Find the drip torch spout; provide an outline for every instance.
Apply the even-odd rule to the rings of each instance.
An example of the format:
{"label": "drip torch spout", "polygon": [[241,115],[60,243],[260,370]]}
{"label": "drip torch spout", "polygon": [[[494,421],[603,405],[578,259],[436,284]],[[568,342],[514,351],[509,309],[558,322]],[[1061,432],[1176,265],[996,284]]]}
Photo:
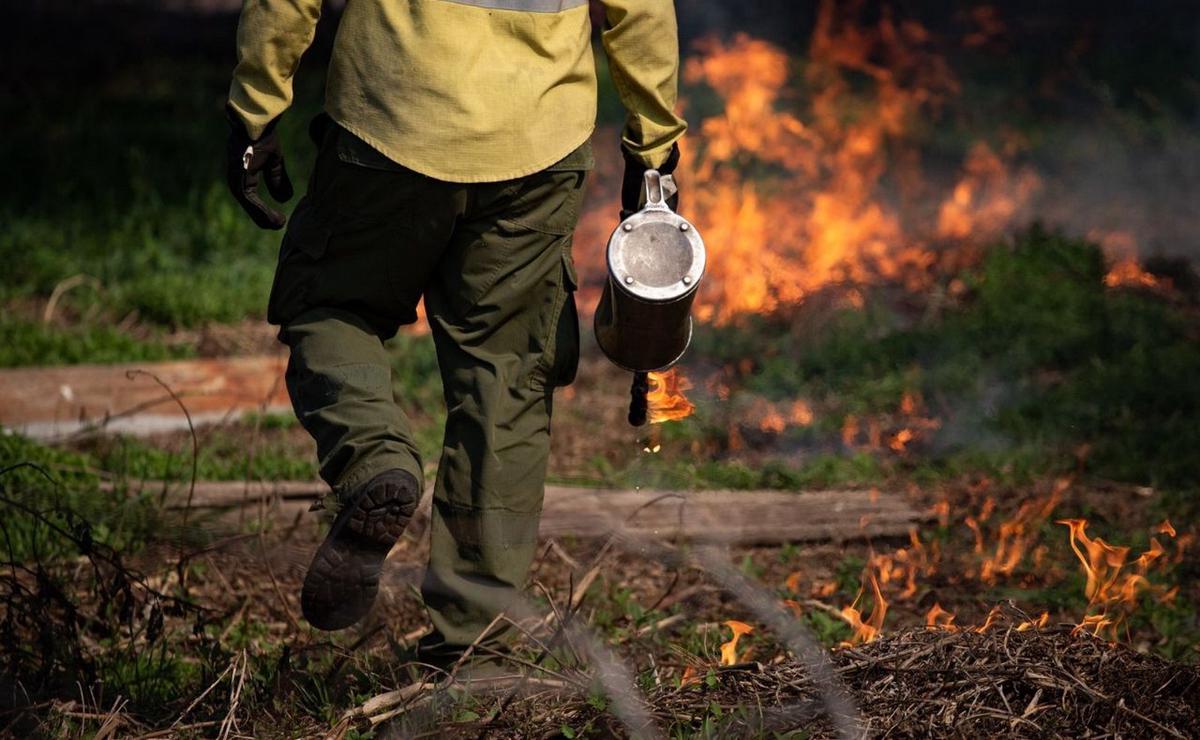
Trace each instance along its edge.
{"label": "drip torch spout", "polygon": [[628,415],[628,422],[635,427],[640,427],[646,424],[648,417],[648,401],[647,396],[649,389],[648,372],[634,372],[630,393],[631,397]]}

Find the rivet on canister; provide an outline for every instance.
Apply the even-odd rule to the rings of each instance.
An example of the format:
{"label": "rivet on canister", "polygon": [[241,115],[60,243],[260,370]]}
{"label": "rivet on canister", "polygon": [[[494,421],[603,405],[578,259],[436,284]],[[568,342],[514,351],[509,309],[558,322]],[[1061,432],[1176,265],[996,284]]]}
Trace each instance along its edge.
{"label": "rivet on canister", "polygon": [[626,276],[624,280],[625,283],[630,285],[634,283],[634,278],[631,276]]}
{"label": "rivet on canister", "polygon": [[689,276],[683,276],[682,278],[682,282],[686,285],[690,285],[693,279]]}
{"label": "rivet on canister", "polygon": [[624,231],[629,232],[627,231],[631,231],[633,227],[632,224],[626,223],[625,222],[622,227]]}
{"label": "rivet on canister", "polygon": [[684,232],[688,231],[690,227],[691,226],[687,223],[684,223],[680,224],[679,229]]}

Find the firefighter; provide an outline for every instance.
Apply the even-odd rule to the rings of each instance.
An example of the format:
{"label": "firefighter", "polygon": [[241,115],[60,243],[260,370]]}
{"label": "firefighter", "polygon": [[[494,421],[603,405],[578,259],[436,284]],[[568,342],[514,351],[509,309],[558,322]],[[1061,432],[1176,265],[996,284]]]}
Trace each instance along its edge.
{"label": "firefighter", "polygon": [[[433,628],[417,652],[427,662],[451,661],[483,633],[523,586],[534,554],[548,457],[553,391],[572,382],[580,353],[571,244],[593,158],[589,141],[595,125],[597,83],[588,0],[350,0],[342,14],[328,71],[325,111],[309,128],[319,150],[308,189],[286,224],[267,313],[291,353],[285,380],[296,415],[316,442],[321,475],[332,488],[337,514],[307,573],[300,600],[305,618],[320,630],[341,630],[364,618],[375,600],[383,560],[411,518],[424,487],[423,466],[409,420],[394,400],[386,341],[417,318],[417,302],[423,298],[444,388],[447,419],[433,493],[430,555],[421,591]],[[237,35],[238,60],[228,100],[227,174],[232,193],[259,227],[281,230],[286,218],[259,194],[259,180],[276,202],[292,197],[276,125],[293,99],[292,79],[317,25],[322,0],[245,0]],[[674,170],[686,124],[676,113],[678,41],[672,0],[603,0],[602,40],[611,76],[628,114],[620,143],[625,161],[622,209],[636,210],[645,169]]]}

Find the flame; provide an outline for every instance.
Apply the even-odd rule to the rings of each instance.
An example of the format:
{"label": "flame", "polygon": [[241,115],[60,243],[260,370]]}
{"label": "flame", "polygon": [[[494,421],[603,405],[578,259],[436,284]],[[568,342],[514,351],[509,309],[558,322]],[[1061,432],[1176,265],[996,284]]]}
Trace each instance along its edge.
{"label": "flame", "polygon": [[939,525],[943,527],[948,526],[950,517],[950,503],[946,498],[936,502],[932,508],[932,512],[937,516]]}
{"label": "flame", "polygon": [[804,613],[804,608],[802,604],[792,599],[785,599],[781,602],[790,609],[796,618],[800,618]]}
{"label": "flame", "polygon": [[916,434],[912,429],[904,428],[890,438],[889,443],[889,447],[894,451],[898,453],[904,452],[908,444],[915,438]]}
{"label": "flame", "polygon": [[1033,619],[1022,622],[1016,626],[1016,631],[1021,632],[1032,630],[1039,630],[1044,628],[1049,622],[1049,613],[1044,611],[1037,619]]}
{"label": "flame", "polygon": [[698,683],[700,679],[698,672],[695,666],[689,665],[685,667],[680,679],[680,687],[682,688],[694,683]]}
{"label": "flame", "polygon": [[1139,250],[1137,237],[1127,231],[1104,231],[1095,229],[1086,234],[1088,238],[1098,243],[1110,261],[1110,267],[1104,278],[1104,284],[1110,288],[1124,287],[1145,288],[1170,288],[1170,282],[1144,270],[1139,263],[1137,257]]}
{"label": "flame", "polygon": [[852,603],[840,610],[840,615],[851,626],[852,632],[850,639],[844,642],[842,646],[850,646],[872,641],[879,637],[889,604],[884,598],[878,582],[874,573],[868,570],[866,578],[872,588],[873,602],[871,614],[866,620],[862,619],[862,614],[858,607],[864,591],[862,586]]}
{"label": "flame", "polygon": [[939,604],[935,602],[926,615],[926,626],[929,628],[936,628],[946,630],[952,630],[956,629],[953,624],[955,618],[954,614],[942,608]]}
{"label": "flame", "polygon": [[[1024,502],[1012,517],[1000,523],[994,549],[991,555],[985,556],[981,565],[980,578],[984,583],[995,583],[999,576],[1009,576],[1014,572],[1038,537],[1041,527],[1061,501],[1062,494],[1070,484],[1070,479],[1059,479],[1049,497]],[[986,517],[981,513],[983,519],[989,518],[994,501],[989,497],[984,506]],[[982,536],[976,523],[976,551],[982,553]]]}
{"label": "flame", "polygon": [[858,418],[853,414],[848,414],[844,419],[841,431],[842,444],[846,447],[853,447],[858,436],[859,432]]}
{"label": "flame", "polygon": [[813,585],[812,592],[815,596],[824,597],[829,597],[835,594],[838,589],[838,583],[831,580],[829,581],[818,582]]}
{"label": "flame", "polygon": [[721,654],[720,664],[725,666],[734,665],[739,662],[739,657],[737,649],[738,642],[742,636],[753,632],[753,627],[743,622],[734,620],[730,620],[723,623],[732,630],[732,636],[730,640],[722,644],[720,648]]}
{"label": "flame", "polygon": [[976,142],[968,154],[963,173],[950,198],[943,203],[938,217],[937,232],[939,237],[952,241],[976,243],[1002,230],[1006,224],[1010,223],[1023,205],[1030,200],[1040,187],[1040,178],[1030,169],[1023,169],[1015,176],[1011,175],[1004,161],[986,143]]}
{"label": "flame", "polygon": [[780,434],[787,428],[787,420],[778,410],[773,404],[766,403],[766,407],[762,412],[760,416],[760,429],[765,432]]}
{"label": "flame", "polygon": [[964,47],[973,48],[986,46],[1004,36],[1007,31],[1007,26],[999,17],[995,7],[988,5],[980,5],[971,9],[967,14],[977,27],[963,38]]}
{"label": "flame", "polygon": [[[940,260],[930,245],[947,241],[980,243],[999,234],[1017,218],[1041,184],[1030,168],[1011,169],[1007,161],[1025,145],[1015,135],[994,144],[978,142],[968,149],[957,181],[943,194],[924,180],[914,135],[921,121],[936,118],[961,87],[942,56],[933,51],[934,36],[916,22],[899,20],[886,10],[873,22],[863,22],[863,4],[821,0],[805,65],[793,65],[785,50],[741,33],[726,41],[711,37],[699,41],[682,69],[686,83],[706,86],[724,101],[723,110],[694,126],[683,176],[689,184],[688,212],[714,249],[704,290],[697,297],[697,318],[726,324],[747,313],[769,313],[797,303],[830,286],[840,286],[847,305],[862,307],[865,297],[855,286],[889,279],[918,290],[930,284],[929,270]],[[975,19],[983,39],[1004,28],[994,12]],[[934,196],[934,204],[901,210],[892,194],[898,185],[901,204]],[[801,101],[790,92],[800,85],[810,94]],[[803,70],[801,82],[791,78],[796,68]]]}
{"label": "flame", "polygon": [[791,408],[788,417],[790,422],[794,425],[803,427],[811,425],[814,421],[815,417],[810,405],[804,400],[798,399],[792,402]]}
{"label": "flame", "polygon": [[684,419],[693,413],[694,407],[683,392],[692,388],[692,384],[676,366],[664,372],[648,372],[649,390],[647,394],[648,418],[649,423],[659,423]]}
{"label": "flame", "polygon": [[[1168,519],[1152,527],[1146,549],[1134,558],[1129,547],[1119,546],[1086,535],[1086,519],[1067,519],[1058,521],[1070,528],[1070,544],[1086,575],[1085,594],[1089,603],[1075,629],[1116,640],[1119,631],[1147,595],[1160,603],[1172,603],[1178,596],[1181,587],[1155,584],[1150,576],[1181,560],[1195,533],[1178,534]],[[975,550],[983,565],[978,571],[947,572],[943,578],[953,585],[964,575],[989,583],[1013,575],[1019,564],[1031,559],[1035,572],[1027,576],[1045,582],[1058,576],[1043,569],[1051,550],[1036,539],[1074,481],[1069,476],[1057,479],[1046,494],[1023,502],[1015,513],[993,524],[997,507],[996,498],[987,494],[976,514],[963,517],[975,536]],[[889,604],[883,593],[905,602],[915,600],[921,592],[921,579],[937,572],[942,556],[937,539],[924,543],[915,527],[909,532],[909,545],[886,552],[870,550],[858,592],[851,604],[835,611],[851,628],[851,637],[841,645],[851,646],[879,638]],[[1050,612],[1021,621],[1005,619],[1003,607],[995,605],[971,631],[982,633],[1007,620],[1019,632],[1044,629],[1050,622]],[[926,627],[953,631],[965,628],[955,625],[955,615],[936,602],[925,614]],[[814,582],[809,590],[815,595],[830,597],[837,591],[836,582]],[[798,570],[785,580],[790,593],[800,593],[803,578]],[[870,615],[864,615],[861,603],[869,587],[874,600]],[[991,488],[991,480],[983,479],[969,489],[976,496]],[[949,522],[949,504],[945,499],[933,509]],[[784,601],[799,616],[804,611],[799,601]],[[1159,535],[1174,538],[1174,550],[1159,539]]]}
{"label": "flame", "polygon": [[983,623],[972,630],[977,633],[985,633],[995,624],[1001,613],[1001,606],[994,606],[989,612]]}
{"label": "flame", "polygon": [[1186,552],[1195,540],[1197,535],[1193,532],[1189,532],[1178,536],[1175,541],[1176,547],[1176,554],[1172,557],[1171,562],[1177,564],[1183,562]]}
{"label": "flame", "polygon": [[800,571],[795,571],[788,575],[784,583],[791,593],[799,593],[800,589],[800,585],[804,574]]}
{"label": "flame", "polygon": [[1086,575],[1085,594],[1088,599],[1087,613],[1075,629],[1116,641],[1120,628],[1136,608],[1141,594],[1158,592],[1160,601],[1171,592],[1151,583],[1146,576],[1151,566],[1166,554],[1165,549],[1156,538],[1150,537],[1150,548],[1131,562],[1128,561],[1130,547],[1111,545],[1099,537],[1091,538],[1086,533],[1087,519],[1067,519],[1056,522],[1069,527],[1070,545],[1080,562]]}
{"label": "flame", "polygon": [[1138,263],[1136,259],[1131,257],[1116,262],[1107,273],[1104,278],[1105,285],[1109,287],[1118,287],[1125,286],[1150,288],[1157,287],[1160,281],[1156,276],[1143,270]]}

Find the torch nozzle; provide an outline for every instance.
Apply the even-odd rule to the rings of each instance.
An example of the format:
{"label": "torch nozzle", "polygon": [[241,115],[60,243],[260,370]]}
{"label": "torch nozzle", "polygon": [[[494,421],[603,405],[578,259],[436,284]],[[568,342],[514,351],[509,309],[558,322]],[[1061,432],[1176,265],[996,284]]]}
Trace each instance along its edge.
{"label": "torch nozzle", "polygon": [[647,395],[649,391],[649,383],[648,374],[644,372],[634,372],[630,393],[631,397],[628,418],[629,423],[636,428],[646,424],[648,416],[648,404]]}

